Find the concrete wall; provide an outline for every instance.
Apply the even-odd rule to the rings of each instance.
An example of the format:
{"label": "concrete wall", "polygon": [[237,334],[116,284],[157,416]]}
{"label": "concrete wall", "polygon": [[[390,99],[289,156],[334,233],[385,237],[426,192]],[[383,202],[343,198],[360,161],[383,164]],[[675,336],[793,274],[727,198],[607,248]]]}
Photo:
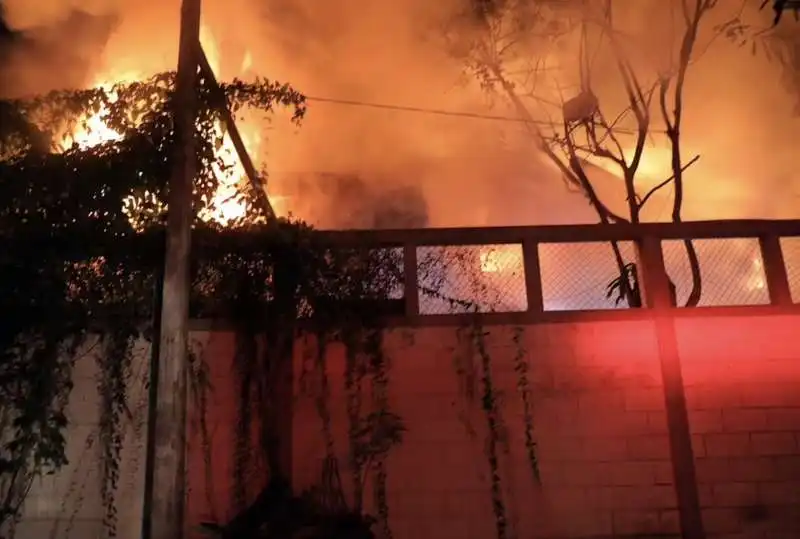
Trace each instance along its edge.
{"label": "concrete wall", "polygon": [[685,319],[678,322],[683,368],[704,521],[709,535],[779,539],[800,537],[800,362],[800,341],[797,336],[800,316]]}
{"label": "concrete wall", "polygon": [[[16,537],[23,539],[90,539],[102,537],[105,511],[101,495],[101,476],[100,405],[97,360],[103,346],[91,340],[78,354],[74,372],[74,386],[68,408],[69,426],[66,451],[69,462],[59,473],[35,480],[24,507],[23,518],[16,528]],[[134,347],[130,369],[131,381],[128,391],[128,410],[121,422],[123,437],[118,488],[114,494],[118,513],[118,538],[123,539],[139,539],[141,531],[141,516],[147,412],[147,390],[145,385],[149,372],[149,346],[143,342]]]}
{"label": "concrete wall", "polygon": [[[678,522],[655,328],[651,320],[543,324],[524,328],[517,346],[514,327],[488,326],[485,338],[502,417],[499,462],[503,504],[507,512],[509,537],[678,537]],[[709,537],[747,539],[800,537],[800,369],[800,343],[792,336],[800,316],[774,315],[760,316],[694,316],[675,320],[688,400],[703,517]],[[394,329],[385,335],[386,356],[390,359],[389,406],[403,418],[408,429],[403,444],[392,450],[386,464],[390,526],[396,539],[495,537],[490,471],[486,457],[487,421],[481,407],[481,363],[467,332],[446,328]],[[210,386],[204,428],[193,414],[189,439],[188,516],[192,531],[200,521],[225,521],[233,515],[234,420],[238,391],[232,375],[233,334],[218,332],[194,335],[202,344]],[[76,381],[70,441],[71,466],[33,491],[17,537],[95,537],[102,521],[96,460],[89,457],[98,445],[87,442],[97,430],[95,386],[88,360]],[[313,394],[316,377],[309,367],[316,345],[305,339],[297,346],[293,430],[293,475],[298,490],[318,482],[326,439]],[[143,464],[140,413],[129,422],[123,478],[121,537],[138,537]],[[343,347],[330,345],[326,359],[335,446],[345,490],[352,495],[349,469]],[[533,406],[533,432],[543,488],[535,489],[526,452],[523,413],[514,358],[520,351],[527,367]],[[248,497],[253,496],[264,479],[263,466],[257,460],[249,467]],[[365,509],[372,512],[372,478],[366,481]]]}
{"label": "concrete wall", "polygon": [[[522,345],[532,381],[533,423],[543,487],[541,491],[534,489],[525,452],[523,416],[513,358],[519,348],[513,342],[513,327],[493,327],[486,330],[494,381],[500,391],[505,440],[499,464],[512,537],[678,536],[678,515],[670,462],[665,410],[654,324],[649,321],[610,321],[544,325],[525,328]],[[773,538],[800,537],[800,451],[797,444],[800,433],[800,344],[793,336],[800,317],[774,316],[695,317],[676,320],[676,328],[684,371],[704,524],[709,537]],[[409,429],[404,444],[391,454],[388,464],[390,520],[395,537],[491,537],[495,533],[485,441],[487,426],[480,404],[480,386],[476,399],[465,398],[453,360],[479,361],[459,343],[452,328],[416,329],[412,336],[400,329],[387,335],[386,346],[393,361],[390,379],[391,405],[405,420]],[[295,411],[295,478],[300,485],[314,482],[323,445],[320,422],[312,402],[300,392]],[[343,465],[347,462],[345,402],[342,386],[343,354],[333,352],[327,361],[334,384],[338,449]]]}
{"label": "concrete wall", "polygon": [[[581,537],[636,532],[676,532],[677,516],[668,452],[667,429],[653,326],[650,322],[626,323],[563,324],[525,328],[519,347],[513,343],[513,327],[488,328],[487,346],[492,362],[492,378],[499,393],[504,439],[500,449],[500,474],[512,537],[558,536]],[[487,423],[481,407],[481,361],[452,329],[418,329],[410,340],[400,331],[390,334],[386,341],[393,361],[390,379],[391,405],[406,421],[408,431],[404,444],[392,453],[387,466],[391,527],[396,537],[493,537],[496,525],[492,510],[490,471],[486,455]],[[319,419],[307,400],[296,407],[296,477],[299,482],[311,482],[314,469],[308,466],[320,452]],[[544,489],[540,494],[534,486],[525,449],[522,401],[519,395],[513,357],[521,350],[529,367],[533,408],[533,430]],[[475,397],[468,398],[453,363],[470,366],[475,373]],[[341,379],[342,361],[333,357],[330,376]],[[344,412],[339,405],[337,420],[344,424]],[[341,391],[331,401],[343,403]]]}

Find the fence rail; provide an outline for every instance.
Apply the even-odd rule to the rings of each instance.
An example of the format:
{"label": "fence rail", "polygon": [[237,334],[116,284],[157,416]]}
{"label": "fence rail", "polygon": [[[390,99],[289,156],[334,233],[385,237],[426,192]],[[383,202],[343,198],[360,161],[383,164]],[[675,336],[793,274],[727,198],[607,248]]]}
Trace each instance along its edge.
{"label": "fence rail", "polygon": [[529,241],[541,243],[631,241],[636,241],[654,237],[662,239],[716,239],[765,236],[786,237],[800,236],[800,220],[723,220],[719,221],[700,221],[676,223],[647,223],[635,224],[623,223],[610,225],[596,224],[534,226],[518,227],[440,228],[392,230],[377,230],[321,231],[318,235],[330,244],[358,247],[402,247],[406,245],[420,246],[505,244]]}
{"label": "fence rail", "polygon": [[[800,221],[743,220],[666,223],[400,230],[319,232],[319,239],[332,245],[373,249],[402,249],[405,313],[407,320],[433,319],[472,312],[512,315],[521,320],[561,312],[673,308],[685,305],[693,284],[685,240],[689,240],[699,265],[702,288],[696,307],[775,306],[789,307],[800,301]],[[640,305],[620,288],[623,279],[639,294]],[[436,279],[440,287],[433,292],[430,279]],[[633,270],[629,281],[626,271]]]}

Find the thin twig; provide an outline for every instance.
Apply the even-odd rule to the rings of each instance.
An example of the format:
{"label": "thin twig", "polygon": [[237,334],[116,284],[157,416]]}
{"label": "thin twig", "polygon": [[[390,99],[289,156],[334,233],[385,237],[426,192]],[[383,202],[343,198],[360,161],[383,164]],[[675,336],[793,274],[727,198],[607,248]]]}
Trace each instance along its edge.
{"label": "thin twig", "polygon": [[[650,197],[656,193],[659,190],[674,180],[677,175],[673,174],[671,176],[662,182],[652,188],[641,200],[638,204],[639,209],[641,209]],[[694,163],[700,159],[700,155],[698,154],[685,164],[681,167],[680,171],[683,172]]]}

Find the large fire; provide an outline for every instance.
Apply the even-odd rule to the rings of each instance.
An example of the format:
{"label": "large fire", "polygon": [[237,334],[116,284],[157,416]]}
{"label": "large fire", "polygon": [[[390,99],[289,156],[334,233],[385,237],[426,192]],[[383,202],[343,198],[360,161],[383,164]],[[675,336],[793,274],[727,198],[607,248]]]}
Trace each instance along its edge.
{"label": "large fire", "polygon": [[[212,169],[220,184],[206,207],[199,217],[207,222],[214,221],[225,226],[246,216],[246,204],[240,195],[243,182],[248,181],[244,168],[238,156],[230,136],[225,133],[222,123],[218,121],[214,133],[222,142],[216,151],[217,162]],[[63,151],[75,146],[86,149],[105,143],[121,140],[124,136],[107,125],[108,110],[102,106],[98,111],[87,114],[77,120],[74,127],[63,135],[59,148]],[[91,87],[105,90],[111,100],[117,99],[113,89],[114,85],[131,82],[141,78],[140,74],[135,72],[107,73],[95,77]],[[258,122],[249,122],[245,120],[236,123],[244,144],[251,156],[256,157],[262,141],[258,131]],[[216,42],[206,27],[201,30],[201,39],[204,51],[214,72],[219,73],[220,59],[219,49]],[[164,209],[163,201],[158,201],[152,193],[144,193],[145,200],[139,200],[131,196],[123,202],[123,207],[134,225],[133,218],[136,209],[146,203]],[[242,62],[241,71],[247,71],[252,63],[252,58],[248,52]]]}

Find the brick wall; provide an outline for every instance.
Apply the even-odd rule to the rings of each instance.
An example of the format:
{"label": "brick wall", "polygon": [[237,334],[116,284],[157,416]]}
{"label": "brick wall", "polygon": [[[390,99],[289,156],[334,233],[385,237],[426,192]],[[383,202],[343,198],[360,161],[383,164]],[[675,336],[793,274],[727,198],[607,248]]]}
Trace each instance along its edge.
{"label": "brick wall", "polygon": [[[73,375],[74,386],[69,403],[68,412],[69,430],[66,437],[67,445],[66,452],[69,463],[58,473],[35,480],[23,508],[23,518],[16,528],[16,539],[85,539],[102,537],[105,512],[100,490],[101,480],[100,454],[101,448],[99,419],[100,405],[97,374],[97,359],[103,347],[91,340],[78,354]],[[131,368],[132,380],[128,390],[130,415],[125,415],[120,424],[123,437],[118,488],[115,494],[118,513],[118,539],[136,539],[140,538],[144,458],[147,412],[147,392],[144,384],[149,372],[149,346],[140,343],[133,350]]]}
{"label": "brick wall", "polygon": [[776,539],[800,537],[800,372],[800,341],[797,337],[797,317],[770,317],[705,318],[678,320],[677,326],[697,471],[703,518],[709,536]]}
{"label": "brick wall", "polygon": [[[513,328],[489,328],[486,340],[492,363],[492,377],[500,396],[505,439],[500,452],[500,472],[511,537],[563,536],[568,537],[619,536],[638,533],[665,534],[677,533],[677,515],[669,457],[663,394],[652,322],[622,323],[607,322],[530,327],[523,332],[520,348],[513,343]],[[388,465],[390,521],[395,537],[492,537],[495,533],[488,462],[485,453],[487,426],[481,407],[480,361],[450,328],[417,329],[412,336],[399,329],[386,336],[386,350],[392,361],[390,379],[391,407],[405,419],[408,430],[404,443],[390,454]],[[322,427],[312,401],[301,396],[295,410],[295,478],[299,485],[313,483],[323,449]],[[528,366],[533,402],[533,425],[543,489],[535,489],[525,448],[522,398],[518,394],[514,358],[521,348]],[[346,421],[342,380],[344,367],[342,351],[332,351],[328,363],[336,393],[331,396],[340,461],[346,462]],[[471,365],[476,374],[475,397],[469,399],[453,364]]]}
{"label": "brick wall", "polygon": [[[495,326],[483,329],[500,410],[499,473],[510,538],[678,537],[678,512],[672,480],[663,392],[654,323],[643,321],[592,321],[531,326],[523,329],[516,345],[516,328]],[[677,319],[676,326],[687,395],[703,517],[709,537],[747,539],[800,537],[797,506],[800,498],[800,372],[794,365],[800,350],[792,332],[796,317],[772,315],[716,318],[701,316]],[[481,405],[481,359],[471,344],[470,331],[451,328],[418,328],[387,331],[383,347],[390,362],[389,397],[391,408],[403,418],[408,429],[403,444],[391,451],[387,463],[387,484],[390,526],[396,539],[496,537],[486,445],[488,426]],[[195,334],[208,367],[207,412],[202,429],[197,414],[190,415],[187,491],[190,531],[201,521],[225,521],[234,514],[235,413],[239,391],[232,365],[236,342],[232,333]],[[70,467],[34,487],[17,537],[95,537],[103,521],[98,484],[96,379],[92,359],[82,359],[71,404]],[[313,339],[303,339],[296,348],[293,417],[293,477],[298,490],[318,482],[325,450],[325,435],[314,395]],[[126,424],[126,447],[123,461],[121,537],[138,537],[141,512],[143,460],[143,408],[135,407],[134,420]],[[352,498],[344,386],[345,354],[341,345],[328,346],[326,362],[330,386],[331,431],[344,488]],[[533,408],[532,424],[542,485],[536,489],[526,451],[524,411],[516,371],[519,353],[527,368]],[[248,466],[245,496],[251,498],[264,480],[263,464],[256,459]],[[147,349],[141,348],[139,363],[137,402],[144,400]],[[365,482],[364,506],[374,513],[372,478]]]}
{"label": "brick wall", "polygon": [[[225,523],[236,515],[240,496],[244,505],[253,500],[266,481],[265,464],[260,457],[256,424],[252,430],[251,443],[244,447],[238,442],[241,438],[237,420],[242,393],[234,358],[238,342],[233,332],[216,332],[212,334],[195,333],[193,337],[194,345],[202,357],[205,370],[203,383],[195,383],[189,388],[190,400],[187,439],[187,495],[186,516],[189,537],[207,537],[198,531],[202,522]],[[237,469],[237,459],[241,466]]]}
{"label": "brick wall", "polygon": [[[494,381],[500,392],[507,445],[501,454],[501,474],[512,537],[678,536],[678,520],[654,325],[648,321],[552,324],[526,328],[522,340],[532,386],[534,414],[533,421],[543,487],[534,490],[525,452],[523,415],[514,366],[513,328],[493,327],[486,330]],[[693,317],[675,321],[685,379],[703,519],[709,537],[742,539],[800,537],[800,513],[795,508],[800,497],[800,368],[800,346],[793,337],[795,316]],[[391,361],[391,405],[405,420],[409,430],[403,445],[390,454],[388,471],[390,518],[395,537],[488,537],[495,533],[485,452],[486,424],[478,399],[466,399],[453,360],[466,356],[452,328],[429,328],[410,331],[395,330],[385,337]],[[320,422],[311,401],[299,389],[295,415],[295,476],[299,485],[314,482],[323,446]],[[335,432],[340,460],[346,464],[346,417],[343,407],[343,352],[332,350],[328,362],[335,389]]]}

